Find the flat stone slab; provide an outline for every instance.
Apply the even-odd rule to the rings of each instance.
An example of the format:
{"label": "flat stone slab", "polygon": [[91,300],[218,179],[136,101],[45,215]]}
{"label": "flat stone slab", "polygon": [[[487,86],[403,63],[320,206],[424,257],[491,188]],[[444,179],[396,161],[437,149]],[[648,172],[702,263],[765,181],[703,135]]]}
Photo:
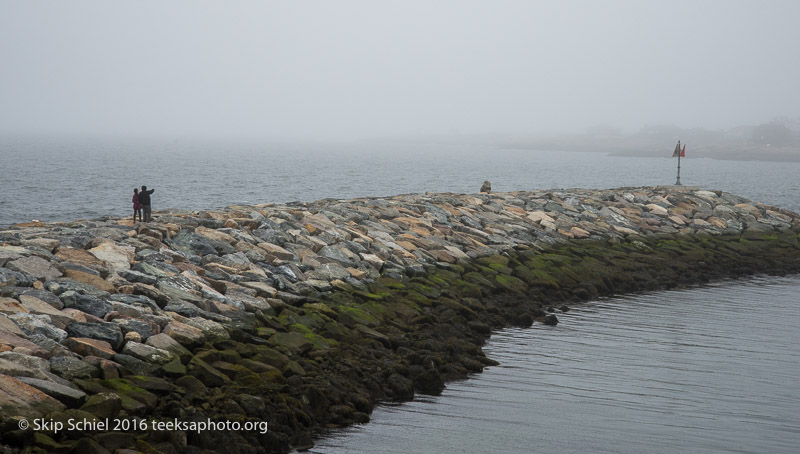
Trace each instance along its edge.
{"label": "flat stone slab", "polygon": [[52,280],[62,276],[61,272],[47,260],[36,256],[30,256],[7,262],[6,267],[15,271],[27,273],[41,280],[46,281]]}
{"label": "flat stone slab", "polygon": [[70,407],[75,407],[81,405],[87,394],[81,390],[72,388],[52,381],[26,377],[18,377],[18,380],[35,388],[43,392]]}
{"label": "flat stone slab", "polygon": [[0,412],[4,417],[17,416],[28,418],[39,418],[56,411],[64,410],[65,405],[56,399],[37,389],[36,388],[8,375],[0,374]]}
{"label": "flat stone slab", "polygon": [[115,353],[110,343],[99,339],[85,338],[80,337],[76,338],[71,337],[64,340],[63,345],[72,351],[82,356],[94,356],[105,359],[111,359]]}
{"label": "flat stone slab", "polygon": [[171,354],[167,351],[148,345],[136,342],[129,341],[123,346],[122,353],[130,355],[147,362],[159,364],[164,364],[170,361],[172,358]]}

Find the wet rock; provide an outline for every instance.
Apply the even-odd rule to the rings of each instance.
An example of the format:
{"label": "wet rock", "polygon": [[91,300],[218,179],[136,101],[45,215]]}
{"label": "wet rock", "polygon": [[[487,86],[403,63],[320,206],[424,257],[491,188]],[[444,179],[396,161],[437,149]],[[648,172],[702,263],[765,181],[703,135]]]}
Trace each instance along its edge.
{"label": "wet rock", "polygon": [[116,394],[108,392],[103,392],[88,397],[85,402],[80,408],[81,410],[92,414],[102,419],[108,419],[117,417],[122,409],[122,399]]}
{"label": "wet rock", "polygon": [[445,386],[440,374],[436,370],[428,369],[416,376],[413,381],[415,388],[424,394],[433,395],[440,395]]}
{"label": "wet rock", "polygon": [[186,390],[188,394],[193,395],[202,396],[207,394],[208,390],[206,386],[200,380],[195,377],[190,375],[186,375],[177,379],[175,383]]}
{"label": "wet rock", "polygon": [[224,374],[206,362],[197,357],[193,357],[188,364],[189,371],[190,374],[199,380],[205,385],[209,387],[220,387],[230,382],[230,379]]}
{"label": "wet rock", "polygon": [[313,348],[313,343],[309,341],[306,337],[301,334],[292,332],[293,333],[278,333],[273,336],[273,341],[276,347],[283,350],[302,354],[309,351]]}

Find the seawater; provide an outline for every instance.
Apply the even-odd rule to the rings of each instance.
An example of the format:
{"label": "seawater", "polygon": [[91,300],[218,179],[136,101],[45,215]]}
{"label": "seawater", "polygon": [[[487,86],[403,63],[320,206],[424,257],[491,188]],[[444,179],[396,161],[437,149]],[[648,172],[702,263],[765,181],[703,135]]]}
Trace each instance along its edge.
{"label": "seawater", "polygon": [[[600,153],[575,153],[506,149],[485,145],[379,142],[278,144],[136,140],[0,138],[0,225],[37,221],[63,221],[132,214],[132,189],[144,185],[154,189],[153,209],[211,209],[239,203],[249,204],[433,192],[476,193],[485,179],[492,182],[493,191],[505,191],[578,187],[593,188],[674,184],[677,162],[666,149],[664,158],[611,157]],[[758,201],[800,211],[800,163],[718,161],[687,158],[682,161],[681,178],[684,184],[729,191]]]}
{"label": "seawater", "polygon": [[[552,452],[795,452],[800,443],[800,304],[800,277],[759,279],[598,301],[573,307],[554,329],[537,324],[528,329],[508,329],[493,335],[485,351],[501,364],[462,382],[450,383],[441,397],[420,397],[406,405],[378,407],[369,424],[330,434],[312,450],[321,453],[358,452],[507,453]],[[477,145],[371,142],[328,144],[271,144],[136,140],[59,140],[0,137],[0,226],[33,220],[63,221],[130,214],[132,189],[144,184],[154,189],[153,209],[211,209],[239,203],[251,204],[431,192],[475,193],[484,180],[490,180],[495,191],[583,187],[602,188],[673,184],[677,164],[667,148],[664,158],[609,157],[603,154],[520,150]],[[682,161],[681,177],[683,184],[723,190],[780,207],[800,211],[800,163],[718,161],[688,158]]]}
{"label": "seawater", "polygon": [[507,329],[494,334],[485,347],[487,355],[501,363],[467,380],[449,384],[440,397],[420,396],[410,403],[376,408],[370,423],[329,434],[311,450],[315,453],[572,453],[721,453],[797,453],[800,439],[800,276],[785,278],[756,278],[738,282],[727,282],[681,291],[666,291],[607,299],[574,306],[568,313],[559,313],[560,324],[554,328],[538,324],[526,329]]}

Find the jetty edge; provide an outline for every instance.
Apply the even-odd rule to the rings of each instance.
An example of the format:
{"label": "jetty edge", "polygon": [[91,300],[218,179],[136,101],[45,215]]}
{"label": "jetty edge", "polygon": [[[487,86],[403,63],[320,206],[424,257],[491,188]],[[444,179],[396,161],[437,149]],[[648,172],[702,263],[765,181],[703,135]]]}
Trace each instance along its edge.
{"label": "jetty edge", "polygon": [[[432,193],[297,203],[232,206],[219,211],[157,211],[155,222],[134,225],[126,218],[20,225],[0,230],[0,446],[6,452],[282,452],[310,446],[322,430],[366,422],[377,402],[410,400],[416,393],[439,394],[449,380],[461,379],[495,363],[479,348],[495,328],[557,322],[557,312],[569,304],[615,294],[680,287],[753,274],[800,273],[800,215],[723,192],[684,187],[646,187],[603,190],[577,189],[479,194]],[[221,430],[197,430],[203,422],[221,423]],[[251,430],[231,430],[234,423]]]}

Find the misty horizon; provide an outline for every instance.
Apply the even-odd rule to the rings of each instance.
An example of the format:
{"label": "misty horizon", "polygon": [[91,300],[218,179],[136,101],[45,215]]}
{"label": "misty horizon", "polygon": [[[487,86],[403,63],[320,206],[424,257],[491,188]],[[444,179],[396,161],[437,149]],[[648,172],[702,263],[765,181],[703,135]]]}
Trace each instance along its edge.
{"label": "misty horizon", "polygon": [[217,139],[339,141],[443,135],[455,136],[496,135],[536,136],[583,132],[603,124],[631,134],[649,124],[717,130],[767,123],[777,117],[800,119],[800,65],[794,57],[800,31],[793,22],[800,16],[800,3],[777,1],[764,4],[750,1],[638,2],[620,0],[611,2],[376,2],[359,1],[296,3],[141,2],[126,4],[95,1],[61,2],[5,2],[0,5],[0,51],[5,67],[0,73],[0,135],[211,138]]}

